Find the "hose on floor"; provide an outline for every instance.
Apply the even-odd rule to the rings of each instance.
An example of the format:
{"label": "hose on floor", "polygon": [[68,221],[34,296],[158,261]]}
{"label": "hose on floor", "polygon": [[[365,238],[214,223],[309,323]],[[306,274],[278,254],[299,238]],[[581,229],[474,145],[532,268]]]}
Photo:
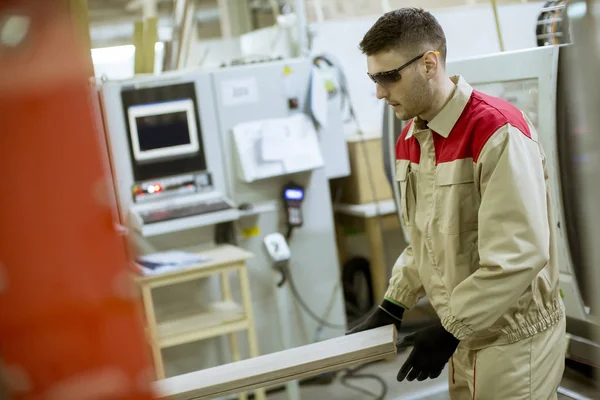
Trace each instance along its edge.
{"label": "hose on floor", "polygon": [[[358,391],[371,397],[377,400],[384,400],[388,392],[388,386],[384,379],[379,376],[372,374],[358,373],[363,369],[372,364],[373,363],[368,363],[354,368],[345,370],[345,374],[340,378],[340,383],[345,386],[353,390]],[[353,379],[370,379],[376,381],[380,384],[381,388],[381,392],[378,394],[365,389],[361,387],[356,386],[346,382]]]}

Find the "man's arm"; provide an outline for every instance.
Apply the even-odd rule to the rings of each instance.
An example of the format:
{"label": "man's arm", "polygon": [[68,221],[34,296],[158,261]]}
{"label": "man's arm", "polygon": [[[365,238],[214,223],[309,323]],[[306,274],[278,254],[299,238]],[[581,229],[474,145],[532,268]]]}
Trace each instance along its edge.
{"label": "man's arm", "polygon": [[421,284],[415,264],[410,244],[400,255],[394,266],[389,286],[384,299],[381,299],[381,303],[364,319],[357,325],[348,332],[350,334],[390,324],[394,324],[398,330],[402,323],[404,310],[413,307],[420,298],[424,296],[425,292]]}
{"label": "man's arm", "polygon": [[420,298],[426,295],[419,276],[415,263],[411,244],[400,254],[392,270],[392,276],[390,280],[388,289],[385,294],[385,299],[403,307],[408,309],[414,307]]}
{"label": "man's arm", "polygon": [[445,328],[460,340],[465,340],[475,332],[490,327],[512,306],[531,283],[535,276],[545,267],[549,260],[550,233],[549,228],[543,155],[534,131],[531,139],[516,128],[506,125],[493,134],[481,151],[476,167],[480,184],[481,202],[479,212],[479,246],[480,268],[456,287],[450,295],[450,315],[442,321]]}

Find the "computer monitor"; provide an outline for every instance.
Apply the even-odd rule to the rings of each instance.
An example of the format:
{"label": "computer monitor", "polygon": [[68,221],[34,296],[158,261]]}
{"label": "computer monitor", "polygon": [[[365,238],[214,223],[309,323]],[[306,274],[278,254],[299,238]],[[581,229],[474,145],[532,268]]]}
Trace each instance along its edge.
{"label": "computer monitor", "polygon": [[[159,78],[155,84],[138,85],[124,84],[120,87],[122,114],[125,125],[130,164],[135,183],[141,183],[151,180],[197,172],[207,171],[205,143],[212,136],[205,137],[204,132],[213,132],[217,128],[210,128],[214,116],[206,111],[209,100],[204,98],[205,88],[197,92],[194,82],[170,82],[166,85]],[[210,96],[211,91],[207,91],[210,101],[214,101]]]}
{"label": "computer monitor", "polygon": [[173,158],[191,155],[197,153],[200,149],[194,109],[194,102],[190,99],[178,100],[131,106],[128,110],[128,115],[132,148],[134,157],[136,162],[141,162],[167,158]]}
{"label": "computer monitor", "polygon": [[101,96],[108,135],[107,139],[122,224],[126,223],[143,236],[147,237],[235,220],[239,217],[239,210],[229,198],[227,177],[223,165],[223,152],[221,147],[214,89],[211,74],[204,70],[170,72],[157,76],[137,76],[130,80],[103,82],[101,89]]}

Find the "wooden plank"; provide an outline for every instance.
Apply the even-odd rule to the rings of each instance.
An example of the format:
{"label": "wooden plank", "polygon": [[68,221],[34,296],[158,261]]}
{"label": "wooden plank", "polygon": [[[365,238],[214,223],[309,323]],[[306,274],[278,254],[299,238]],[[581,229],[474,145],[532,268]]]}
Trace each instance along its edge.
{"label": "wooden plank", "polygon": [[154,73],[155,65],[155,46],[158,39],[158,17],[149,17],[144,20],[143,52],[144,62],[144,73]]}
{"label": "wooden plank", "polygon": [[144,42],[144,26],[143,21],[134,21],[134,28],[133,43],[135,47],[134,70],[134,74],[140,74],[145,72],[145,62],[143,40]]}
{"label": "wooden plank", "polygon": [[[76,37],[80,40],[83,47],[88,53],[92,47],[91,42],[89,22],[88,4],[88,0],[70,0],[70,7],[74,22],[76,23],[77,32]],[[90,77],[94,76],[94,69],[91,55],[86,58],[86,64],[87,72]]]}
{"label": "wooden plank", "polygon": [[385,251],[382,232],[380,228],[379,222],[377,217],[365,219],[365,223],[366,235],[369,243],[370,253],[370,265],[372,281],[372,285],[374,290],[373,294],[376,302],[380,302],[384,297],[388,284],[388,277],[385,258]]}
{"label": "wooden plank", "polygon": [[366,203],[362,204],[354,204],[340,203],[334,205],[334,210],[336,213],[360,217],[367,218],[373,217],[379,215],[387,215],[396,213],[396,205],[394,199],[390,199],[377,202]]}
{"label": "wooden plank", "polygon": [[184,18],[180,30],[180,39],[176,64],[178,70],[184,68],[187,64],[187,60],[190,49],[194,42],[196,36],[195,31],[196,22],[195,24],[196,3],[193,1],[187,1],[184,13]]}
{"label": "wooden plank", "polygon": [[155,391],[158,399],[180,400],[203,399],[211,399],[215,398],[312,376],[394,356],[396,352],[397,335],[394,325],[384,327],[319,342],[228,364],[162,380],[155,383]]}

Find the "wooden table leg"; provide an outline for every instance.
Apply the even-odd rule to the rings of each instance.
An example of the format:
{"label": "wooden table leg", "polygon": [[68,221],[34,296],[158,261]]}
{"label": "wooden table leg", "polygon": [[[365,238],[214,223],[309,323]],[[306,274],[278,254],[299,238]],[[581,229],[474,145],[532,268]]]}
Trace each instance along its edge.
{"label": "wooden table leg", "polygon": [[379,303],[383,298],[388,286],[388,280],[383,241],[382,234],[377,216],[365,219],[365,229],[370,249],[370,265],[375,303]]}
{"label": "wooden table leg", "polygon": [[[245,267],[243,268],[239,268],[238,271],[240,282],[242,299],[246,317],[248,320],[248,327],[247,332],[249,351],[250,358],[259,356],[258,340],[257,339],[253,315],[251,295],[248,273]],[[266,394],[265,389],[257,389],[255,392],[255,396],[257,400],[266,400]]]}
{"label": "wooden table leg", "polygon": [[[226,271],[221,273],[220,280],[223,300],[227,302],[233,301],[230,282],[229,281],[228,271]],[[231,333],[228,335],[231,354],[232,362],[240,361],[241,357],[237,335],[237,333]],[[241,400],[247,400],[247,393],[238,393],[238,398]]]}
{"label": "wooden table leg", "polygon": [[145,284],[142,288],[142,294],[148,330],[149,331],[150,341],[155,369],[156,379],[165,379],[165,373],[161,350],[158,343],[157,324],[154,309],[151,288]]}

